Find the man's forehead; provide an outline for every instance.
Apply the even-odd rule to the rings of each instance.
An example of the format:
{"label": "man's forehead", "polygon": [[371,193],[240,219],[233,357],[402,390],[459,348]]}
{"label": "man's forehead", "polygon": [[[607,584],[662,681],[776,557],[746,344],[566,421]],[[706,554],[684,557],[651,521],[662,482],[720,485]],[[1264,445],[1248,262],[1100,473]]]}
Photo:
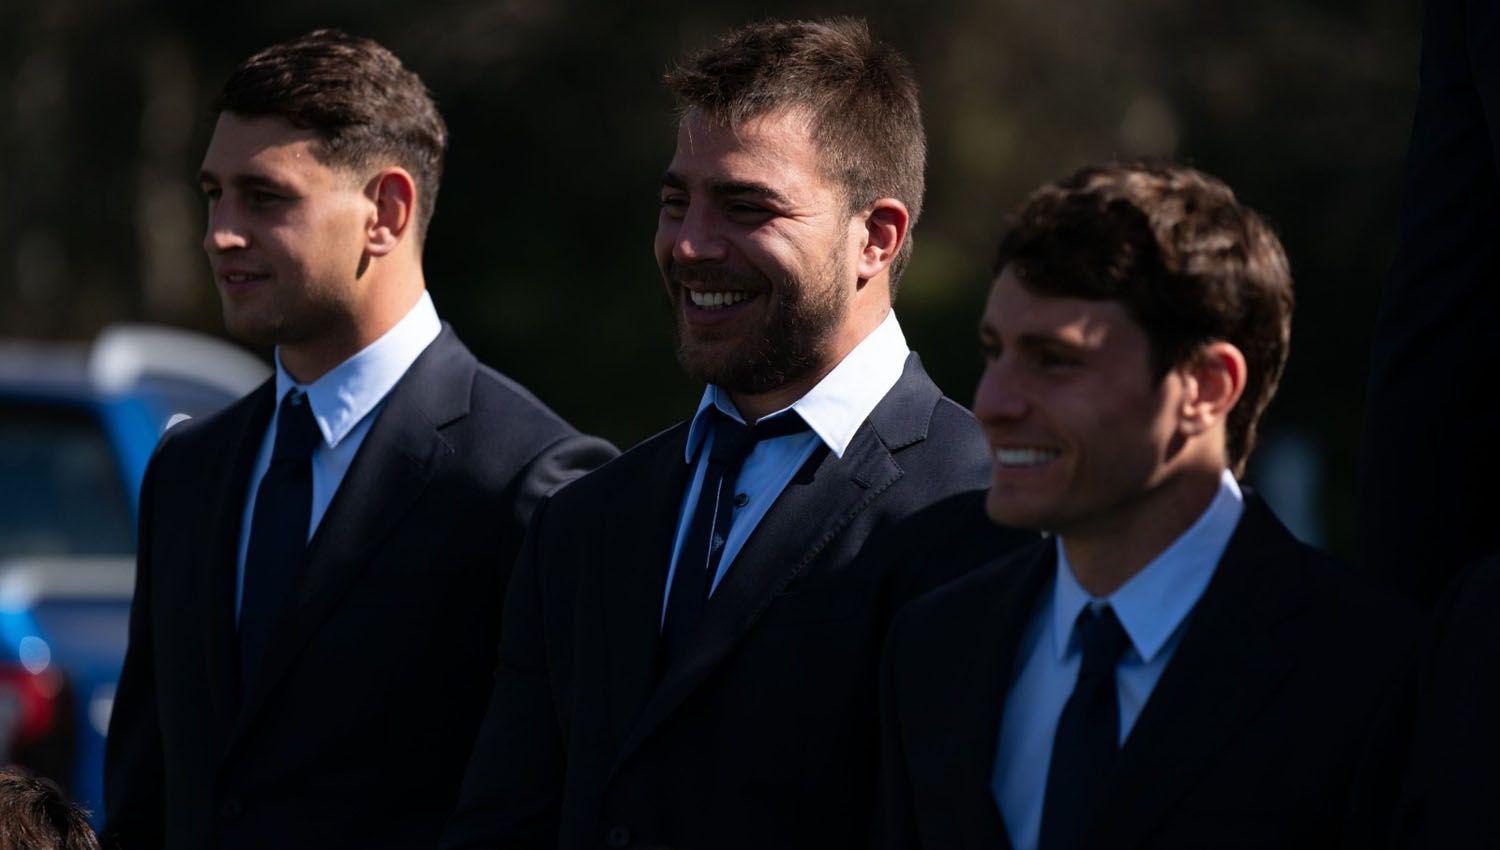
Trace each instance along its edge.
{"label": "man's forehead", "polygon": [[1088,299],[1034,292],[1023,285],[1008,267],[992,286],[983,323],[992,333],[1046,335],[1078,343],[1100,344],[1134,322],[1120,302],[1106,299]]}
{"label": "man's forehead", "polygon": [[293,164],[304,160],[317,165],[317,149],[322,137],[314,130],[297,127],[284,117],[269,115],[244,116],[229,112],[220,114],[204,157],[203,168],[207,171],[255,166],[268,167]]}
{"label": "man's forehead", "polygon": [[799,110],[784,110],[757,115],[738,122],[729,122],[709,115],[699,110],[690,110],[679,123],[675,161],[727,160],[747,164],[762,162],[816,164],[817,149],[813,142],[810,120]]}
{"label": "man's forehead", "polygon": [[761,189],[752,193],[775,197],[781,204],[793,207],[820,206],[839,196],[839,187],[828,179],[804,119],[800,115],[785,112],[768,114],[734,125],[727,125],[690,112],[679,125],[677,150],[662,182],[667,185],[692,191],[706,190],[711,193],[742,194],[752,186]]}

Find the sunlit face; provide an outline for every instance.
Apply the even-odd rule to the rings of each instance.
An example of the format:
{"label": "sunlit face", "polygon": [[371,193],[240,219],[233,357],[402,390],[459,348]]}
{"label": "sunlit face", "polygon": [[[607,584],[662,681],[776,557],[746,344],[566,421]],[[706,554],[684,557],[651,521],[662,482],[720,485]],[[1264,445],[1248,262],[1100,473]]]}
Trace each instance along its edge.
{"label": "sunlit face", "polygon": [[983,427],[992,451],[992,485],[986,501],[991,518],[1004,525],[1049,530],[1063,535],[1130,524],[1135,509],[1167,478],[1167,463],[1181,447],[1177,413],[1184,392],[1181,377],[1175,370],[1159,381],[1153,375],[1148,337],[1120,303],[1037,295],[1026,290],[1008,267],[993,284],[981,325],[980,339],[987,363],[976,392],[974,414]]}
{"label": "sunlit face", "polygon": [[655,251],[675,317],[679,359],[690,376],[750,395],[774,389],[828,365],[832,338],[851,315],[849,304],[855,281],[852,270],[858,247],[850,238],[851,217],[841,192],[820,173],[818,151],[800,115],[782,111],[729,128],[716,125],[693,113],[680,124],[676,153],[663,179]]}
{"label": "sunlit face", "polygon": [[204,244],[221,298],[225,326],[235,337],[259,344],[294,344],[317,340],[339,332],[360,309],[359,277],[363,268],[366,230],[373,214],[373,205],[351,173],[321,163],[315,154],[316,132],[300,129],[278,116],[245,117],[225,112],[219,118],[203,162],[200,183],[209,205]]}

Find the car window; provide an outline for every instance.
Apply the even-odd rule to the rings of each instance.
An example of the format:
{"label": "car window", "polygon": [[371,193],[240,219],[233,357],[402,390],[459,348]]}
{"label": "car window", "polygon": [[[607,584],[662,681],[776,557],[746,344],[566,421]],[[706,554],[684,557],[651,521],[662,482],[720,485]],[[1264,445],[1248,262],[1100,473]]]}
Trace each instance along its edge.
{"label": "car window", "polygon": [[101,422],[85,409],[20,402],[0,402],[0,559],[21,555],[84,555],[129,553],[134,551],[130,504],[118,461]]}

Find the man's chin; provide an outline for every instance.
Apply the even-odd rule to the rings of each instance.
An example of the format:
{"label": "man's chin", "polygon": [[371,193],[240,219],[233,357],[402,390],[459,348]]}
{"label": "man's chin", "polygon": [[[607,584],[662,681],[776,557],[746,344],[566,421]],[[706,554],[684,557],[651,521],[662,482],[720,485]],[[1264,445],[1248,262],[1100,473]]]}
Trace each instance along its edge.
{"label": "man's chin", "polygon": [[232,337],[246,344],[258,346],[275,346],[285,342],[286,331],[285,323],[275,318],[257,314],[251,311],[224,306],[223,319],[226,332]]}
{"label": "man's chin", "polygon": [[1009,528],[1039,530],[1050,527],[1046,510],[1039,510],[1034,506],[1022,505],[1016,498],[1000,495],[993,486],[986,495],[985,510],[992,522]]}

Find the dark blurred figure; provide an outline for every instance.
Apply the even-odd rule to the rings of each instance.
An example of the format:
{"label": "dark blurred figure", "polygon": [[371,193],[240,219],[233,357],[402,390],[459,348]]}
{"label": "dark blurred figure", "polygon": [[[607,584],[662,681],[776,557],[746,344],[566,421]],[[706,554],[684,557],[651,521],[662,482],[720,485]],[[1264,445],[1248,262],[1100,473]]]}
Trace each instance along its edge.
{"label": "dark blurred figure", "polygon": [[667,75],[683,107],[675,155],[662,179],[655,251],[677,326],[679,360],[690,375],[708,384],[695,414],[557,494],[539,509],[510,590],[495,692],[445,847],[848,848],[867,842],[876,789],[878,654],[891,614],[902,602],[974,562],[930,553],[957,539],[991,555],[1029,537],[988,524],[980,508],[988,456],[975,421],[935,386],[907,345],[891,304],[922,201],[925,142],[914,80],[903,57],[872,39],[862,21],[765,22],[733,33]]}
{"label": "dark blurred figure", "polygon": [[276,375],[221,413],[175,427],[164,436],[145,476],[129,646],[114,706],[107,749],[105,843],[129,848],[433,847],[453,804],[492,683],[504,589],[531,513],[548,491],[613,455],[607,443],[580,435],[520,386],[481,364],[439,319],[423,277],[421,248],[438,189],[447,131],[421,80],[375,42],[324,29],[264,50],[237,67],[214,104],[219,117],[199,175],[209,215],[204,241],[231,334],[276,348]]}
{"label": "dark blurred figure", "polygon": [[979,339],[988,362],[974,404],[996,458],[987,506],[994,521],[1056,535],[976,571],[908,606],[891,627],[883,674],[886,825],[890,847],[1051,849],[1247,847],[1368,850],[1384,838],[1394,791],[1388,771],[1404,748],[1392,729],[1417,660],[1418,617],[1402,600],[1294,539],[1259,497],[1235,482],[1254,446],[1257,421],[1274,394],[1287,354],[1293,303],[1289,268],[1276,235],[1218,179],[1168,163],[1088,168],[1032,194],[1002,242]]}
{"label": "dark blurred figure", "polygon": [[1374,336],[1361,459],[1361,544],[1364,567],[1430,606],[1461,567],[1500,550],[1500,525],[1489,506],[1500,471],[1500,395],[1493,391],[1500,373],[1500,347],[1492,342],[1500,319],[1500,35],[1500,4],[1465,0],[1427,0],[1425,10],[1420,92],[1410,144],[1396,258],[1386,282]]}
{"label": "dark blurred figure", "polygon": [[31,777],[15,769],[0,769],[0,850],[98,850],[99,846],[85,811],[68,801],[58,786],[49,780]]}
{"label": "dark blurred figure", "polygon": [[1500,713],[1500,556],[1472,565],[1456,580],[1437,608],[1442,630],[1423,678],[1423,691],[1413,744],[1413,761],[1407,797],[1401,811],[1400,847],[1439,850],[1500,847]]}

